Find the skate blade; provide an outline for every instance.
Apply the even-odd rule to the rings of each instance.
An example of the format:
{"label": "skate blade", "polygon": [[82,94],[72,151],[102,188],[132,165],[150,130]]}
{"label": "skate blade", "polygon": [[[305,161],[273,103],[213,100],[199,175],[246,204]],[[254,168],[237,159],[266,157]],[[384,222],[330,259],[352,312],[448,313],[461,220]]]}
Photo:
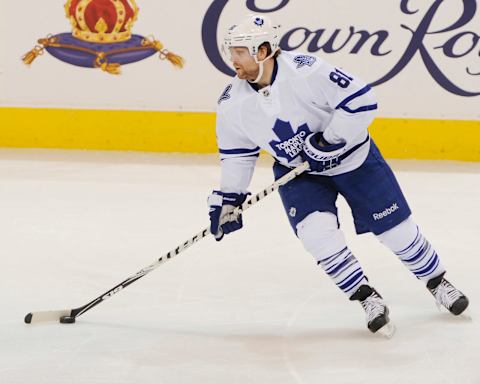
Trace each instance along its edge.
{"label": "skate blade", "polygon": [[396,327],[390,322],[386,324],[375,333],[379,335],[388,339],[391,339],[395,333],[396,331]]}
{"label": "skate blade", "polygon": [[468,321],[473,321],[473,319],[469,308],[465,309],[461,314],[457,315],[455,315],[449,312],[446,308],[441,305],[437,303],[437,308],[440,313],[444,314],[448,314],[456,318]]}

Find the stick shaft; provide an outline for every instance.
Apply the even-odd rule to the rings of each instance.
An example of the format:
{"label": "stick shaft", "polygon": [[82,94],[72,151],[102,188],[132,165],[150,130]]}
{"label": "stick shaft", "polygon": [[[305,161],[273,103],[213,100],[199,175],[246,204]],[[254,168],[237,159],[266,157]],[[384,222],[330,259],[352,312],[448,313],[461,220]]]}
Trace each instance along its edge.
{"label": "stick shaft", "polygon": [[[33,312],[27,315],[32,322],[47,321],[51,321],[53,314],[69,312],[71,317],[78,317],[102,302],[110,298],[128,286],[151,272],[162,264],[179,254],[211,233],[209,228],[207,227],[175,248],[163,255],[152,264],[142,269],[117,285],[83,306],[69,310],[55,311]],[[306,162],[293,169],[281,178],[277,180],[273,183],[247,200],[240,206],[235,209],[231,215],[238,215],[254,205],[264,198],[308,169],[308,163]],[[229,221],[226,217],[223,221]]]}

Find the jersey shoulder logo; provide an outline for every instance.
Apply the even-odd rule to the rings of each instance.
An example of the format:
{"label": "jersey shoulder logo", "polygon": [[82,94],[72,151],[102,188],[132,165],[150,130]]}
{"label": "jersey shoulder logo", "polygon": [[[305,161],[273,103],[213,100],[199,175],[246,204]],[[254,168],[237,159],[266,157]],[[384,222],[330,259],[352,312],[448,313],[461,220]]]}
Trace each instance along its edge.
{"label": "jersey shoulder logo", "polygon": [[231,95],[229,94],[232,88],[232,84],[229,84],[225,89],[222,94],[218,100],[218,104],[219,106],[222,102],[227,100],[231,98]]}
{"label": "jersey shoulder logo", "polygon": [[277,119],[273,128],[273,131],[279,139],[279,141],[271,141],[269,144],[275,152],[277,156],[284,158],[289,162],[298,156],[303,149],[305,139],[308,134],[312,133],[307,124],[301,125],[295,133],[290,122],[287,122]]}
{"label": "jersey shoulder logo", "polygon": [[306,65],[311,66],[316,62],[316,58],[314,56],[304,55],[298,55],[294,57],[294,61],[297,65],[297,69],[298,69]]}

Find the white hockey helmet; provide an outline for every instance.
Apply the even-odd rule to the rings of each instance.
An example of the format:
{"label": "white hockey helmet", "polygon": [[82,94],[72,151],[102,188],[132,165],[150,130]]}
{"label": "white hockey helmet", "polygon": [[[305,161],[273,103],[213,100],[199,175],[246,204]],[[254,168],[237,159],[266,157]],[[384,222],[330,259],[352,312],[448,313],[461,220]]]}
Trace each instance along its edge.
{"label": "white hockey helmet", "polygon": [[242,20],[239,24],[231,26],[226,33],[224,37],[224,41],[222,47],[222,52],[230,62],[231,58],[230,47],[246,47],[258,63],[257,54],[260,46],[265,43],[269,43],[271,48],[271,53],[267,58],[273,57],[275,53],[279,50],[280,30],[280,25],[276,25],[266,16],[253,14]]}

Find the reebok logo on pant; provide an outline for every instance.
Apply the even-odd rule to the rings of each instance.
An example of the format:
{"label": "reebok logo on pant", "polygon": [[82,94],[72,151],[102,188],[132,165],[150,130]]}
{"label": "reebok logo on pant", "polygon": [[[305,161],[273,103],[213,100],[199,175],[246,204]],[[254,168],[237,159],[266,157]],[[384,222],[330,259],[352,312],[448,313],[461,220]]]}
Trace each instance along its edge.
{"label": "reebok logo on pant", "polygon": [[380,220],[393,213],[399,209],[399,208],[396,202],[392,206],[379,213],[375,213],[374,212],[373,217],[375,221]]}

